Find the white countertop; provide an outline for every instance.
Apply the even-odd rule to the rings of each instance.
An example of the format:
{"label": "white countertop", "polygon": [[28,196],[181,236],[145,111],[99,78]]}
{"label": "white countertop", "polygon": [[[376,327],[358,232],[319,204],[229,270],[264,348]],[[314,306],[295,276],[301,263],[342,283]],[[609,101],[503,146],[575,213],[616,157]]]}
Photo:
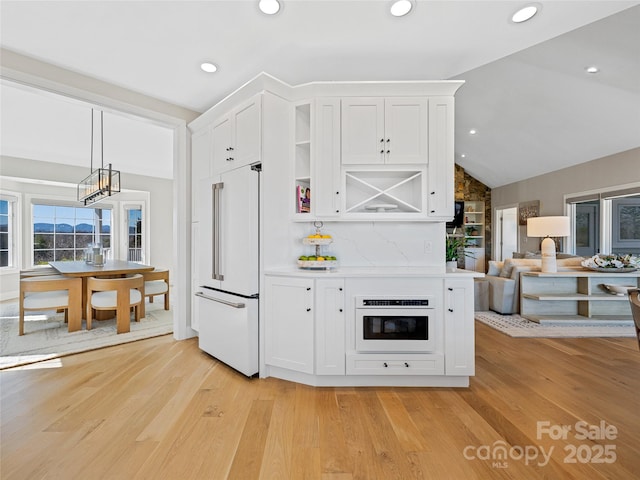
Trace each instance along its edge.
{"label": "white countertop", "polygon": [[286,266],[288,267],[269,268],[263,272],[268,275],[315,277],[427,277],[484,277],[483,273],[461,269],[459,269],[455,272],[446,272],[444,267],[394,266],[342,266],[328,270],[308,269],[302,269],[295,266]]}

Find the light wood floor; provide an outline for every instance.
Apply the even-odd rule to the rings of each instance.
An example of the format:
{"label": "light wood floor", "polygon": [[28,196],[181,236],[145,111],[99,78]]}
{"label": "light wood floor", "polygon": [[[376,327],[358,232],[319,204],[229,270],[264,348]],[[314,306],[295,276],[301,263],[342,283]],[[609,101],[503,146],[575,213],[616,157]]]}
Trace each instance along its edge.
{"label": "light wood floor", "polygon": [[[633,479],[640,470],[640,352],[634,339],[514,339],[477,324],[477,373],[468,389],[432,388],[314,388],[272,379],[246,379],[199,351],[195,340],[176,342],[167,336],[50,361],[35,368],[1,372],[1,479],[296,479],[543,479]],[[617,428],[616,439],[576,440],[576,425],[580,421]],[[552,439],[546,434],[538,435],[536,422],[547,422],[553,432],[559,424],[572,426],[566,440]],[[500,444],[512,449],[504,461],[494,457]],[[540,457],[527,463],[519,454],[537,452]],[[547,452],[553,447],[549,462],[544,465],[540,448]],[[615,459],[612,463],[594,463],[599,460]]]}

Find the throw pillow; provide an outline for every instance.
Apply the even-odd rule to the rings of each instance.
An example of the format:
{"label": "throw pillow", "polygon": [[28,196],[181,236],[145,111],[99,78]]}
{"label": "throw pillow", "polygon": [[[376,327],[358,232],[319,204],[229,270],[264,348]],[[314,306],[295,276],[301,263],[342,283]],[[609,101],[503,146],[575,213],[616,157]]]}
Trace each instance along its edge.
{"label": "throw pillow", "polygon": [[489,276],[499,276],[503,266],[504,262],[502,261],[490,261],[488,262],[489,266],[487,274]]}
{"label": "throw pillow", "polygon": [[504,262],[499,275],[500,277],[509,278],[510,278],[511,273],[513,266],[513,259],[506,259]]}

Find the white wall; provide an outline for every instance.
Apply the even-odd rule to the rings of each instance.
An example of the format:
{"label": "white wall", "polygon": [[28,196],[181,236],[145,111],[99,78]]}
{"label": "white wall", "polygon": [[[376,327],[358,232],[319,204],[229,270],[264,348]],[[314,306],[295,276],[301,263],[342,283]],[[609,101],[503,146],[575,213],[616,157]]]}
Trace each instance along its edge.
{"label": "white wall", "polygon": [[[638,148],[590,161],[582,164],[493,189],[492,194],[492,209],[534,200],[540,200],[540,216],[565,215],[564,196],[602,189],[612,189],[619,186],[640,182],[640,148]],[[534,251],[539,249],[540,238],[526,238],[526,226],[519,226],[519,251]]]}

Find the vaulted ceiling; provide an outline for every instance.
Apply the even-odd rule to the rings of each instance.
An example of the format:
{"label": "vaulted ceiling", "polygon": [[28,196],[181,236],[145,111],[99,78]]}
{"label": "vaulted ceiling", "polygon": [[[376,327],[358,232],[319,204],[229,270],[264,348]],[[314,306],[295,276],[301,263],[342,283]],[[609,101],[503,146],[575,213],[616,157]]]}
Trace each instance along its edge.
{"label": "vaulted ceiling", "polygon": [[[416,0],[412,13],[399,19],[388,15],[389,1],[282,0],[283,8],[276,16],[265,16],[257,9],[257,0],[209,1],[62,1],[28,2],[3,0],[0,4],[1,42],[3,48],[199,112],[204,111],[263,70],[292,85],[313,81],[462,79],[467,81],[456,96],[456,162],[485,184],[494,187],[640,146],[640,9],[638,1],[541,1],[539,13],[527,23],[515,24],[508,19],[525,1],[446,1]],[[203,60],[218,64],[218,72],[209,75],[198,69]],[[585,66],[598,65],[599,74],[586,74]]]}

